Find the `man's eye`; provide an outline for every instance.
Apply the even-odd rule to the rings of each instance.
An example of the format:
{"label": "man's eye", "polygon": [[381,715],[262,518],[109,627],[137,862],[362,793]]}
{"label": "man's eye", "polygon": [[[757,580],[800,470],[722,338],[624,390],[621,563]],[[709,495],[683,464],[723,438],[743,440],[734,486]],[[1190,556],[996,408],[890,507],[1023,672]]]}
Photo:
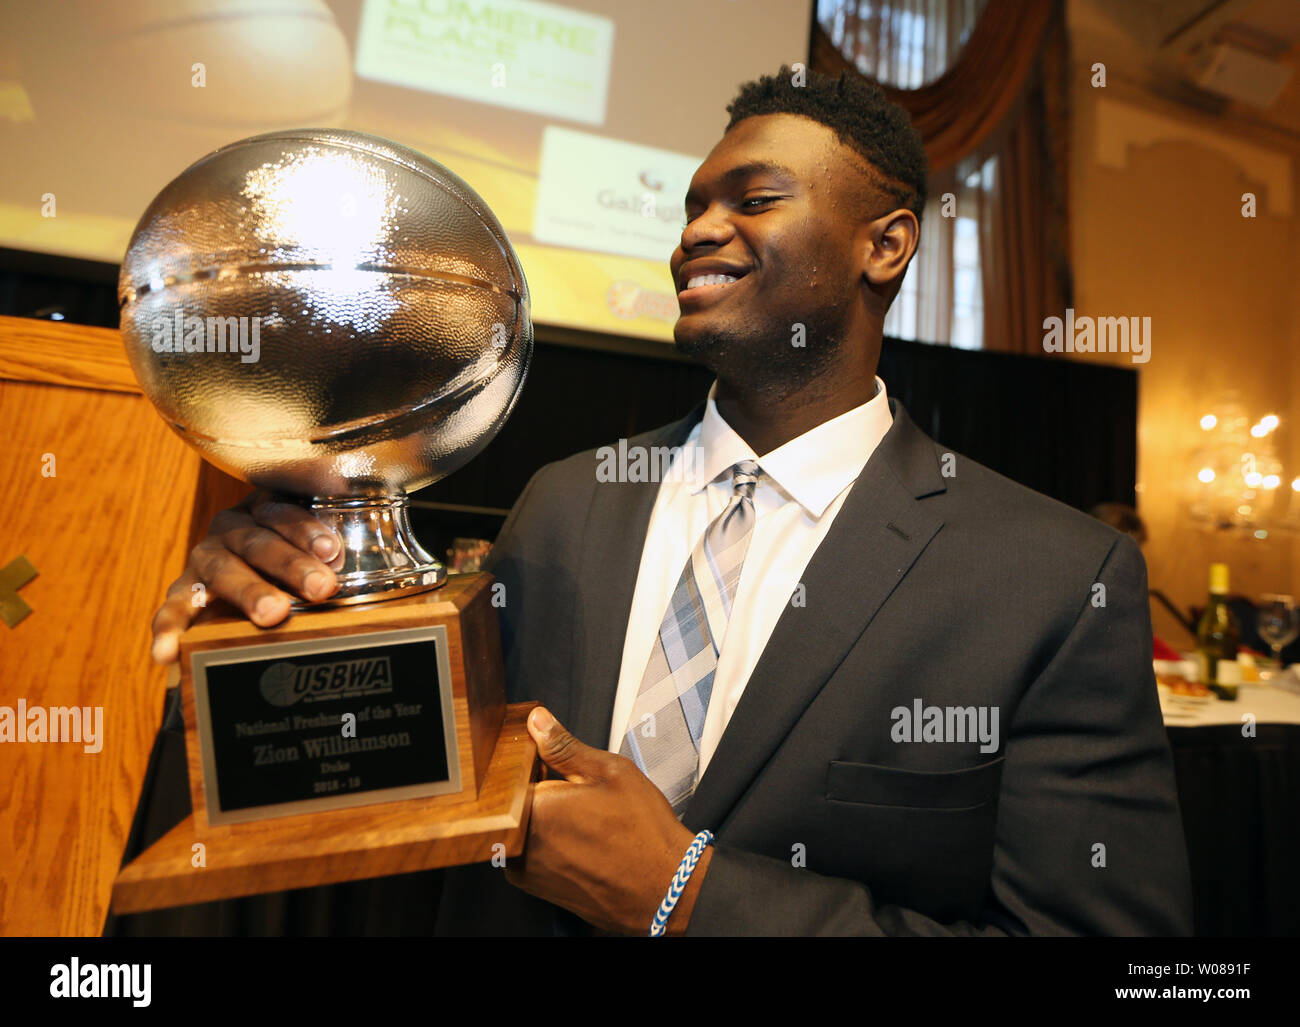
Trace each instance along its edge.
{"label": "man's eye", "polygon": [[[751,204],[764,204],[779,201],[782,197],[778,195],[770,195],[772,196],[754,197],[742,201],[741,207],[746,208]],[[700,215],[688,213],[685,219],[685,223],[688,224]]]}

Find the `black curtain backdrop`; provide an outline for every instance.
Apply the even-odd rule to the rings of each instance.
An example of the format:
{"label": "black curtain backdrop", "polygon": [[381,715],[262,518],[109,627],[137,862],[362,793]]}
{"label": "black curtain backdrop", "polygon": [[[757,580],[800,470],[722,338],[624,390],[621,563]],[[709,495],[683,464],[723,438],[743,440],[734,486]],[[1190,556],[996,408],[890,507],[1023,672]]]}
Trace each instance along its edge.
{"label": "black curtain backdrop", "polygon": [[[917,425],[942,444],[1025,485],[1082,510],[1107,499],[1133,505],[1136,473],[1137,375],[1135,371],[1048,358],[962,350],[898,340],[886,340],[878,371],[891,396],[900,400]],[[541,344],[515,412],[495,441],[470,465],[420,493],[418,499],[508,509],[533,471],[545,463],[679,419],[706,395],[713,377],[705,370],[679,361]]]}

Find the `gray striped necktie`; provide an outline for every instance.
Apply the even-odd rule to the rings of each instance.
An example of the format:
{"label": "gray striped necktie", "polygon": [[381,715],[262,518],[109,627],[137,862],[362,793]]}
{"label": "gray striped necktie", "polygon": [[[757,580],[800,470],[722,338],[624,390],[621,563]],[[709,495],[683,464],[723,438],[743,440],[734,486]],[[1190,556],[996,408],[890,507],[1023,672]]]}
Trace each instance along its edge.
{"label": "gray striped necktie", "polygon": [[619,752],[632,759],[663,792],[680,818],[698,781],[699,748],[720,651],[755,520],[753,494],[761,471],[756,462],[748,460],[733,465],[733,494],[726,508],[713,520],[694,549],[681,574],[662,621]]}

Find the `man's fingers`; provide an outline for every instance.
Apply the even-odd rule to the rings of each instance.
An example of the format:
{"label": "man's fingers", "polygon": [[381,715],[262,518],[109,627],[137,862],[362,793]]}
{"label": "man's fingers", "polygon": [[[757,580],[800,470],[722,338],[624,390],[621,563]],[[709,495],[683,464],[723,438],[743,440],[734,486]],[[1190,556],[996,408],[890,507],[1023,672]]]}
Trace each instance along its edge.
{"label": "man's fingers", "polygon": [[308,510],[294,503],[281,501],[267,493],[258,492],[250,504],[250,514],[257,523],[273,530],[304,552],[310,553],[327,564],[342,555],[342,546],[337,534],[324,524]]}
{"label": "man's fingers", "polygon": [[[235,541],[228,535],[220,539],[210,536],[199,543],[191,553],[189,566],[207,586],[208,593],[228,601],[258,626],[271,626],[283,620],[290,611],[291,596],[268,580],[228,546],[249,549],[248,543]],[[260,563],[270,563],[269,571],[277,577],[291,576],[284,568],[291,566],[295,559],[312,560],[267,529],[254,526],[250,531],[269,536],[288,552],[271,557],[265,552],[266,542],[256,543],[251,547]]]}
{"label": "man's fingers", "polygon": [[593,748],[581,742],[559,723],[545,707],[539,706],[528,715],[527,727],[538,748],[538,755],[548,768],[561,774],[567,781],[580,783],[604,779],[612,755]]}
{"label": "man's fingers", "polygon": [[[157,663],[172,663],[178,656],[180,636],[211,597],[225,599],[257,625],[268,627],[282,622],[290,613],[293,593],[310,602],[325,600],[338,589],[336,569],[341,569],[346,554],[338,535],[305,509],[260,490],[214,517],[208,536],[192,550],[184,573],[174,582],[154,618],[152,656]],[[204,597],[195,601],[201,588]]]}
{"label": "man's fingers", "polygon": [[250,568],[280,583],[307,601],[321,601],[337,589],[337,576],[328,565],[287,540],[276,531],[253,521],[247,521],[225,531],[210,545],[211,536],[196,548],[192,562],[201,575],[219,594],[235,603],[251,617],[257,604],[264,599],[277,601],[283,596],[287,608],[288,597],[264,580],[259,583],[247,577],[244,571]]}
{"label": "man's fingers", "polygon": [[199,608],[192,604],[193,585],[199,582],[197,578],[189,569],[170,586],[166,599],[155,614],[152,624],[153,640],[151,654],[155,662],[166,665],[174,662],[178,656],[180,635],[191,623]]}

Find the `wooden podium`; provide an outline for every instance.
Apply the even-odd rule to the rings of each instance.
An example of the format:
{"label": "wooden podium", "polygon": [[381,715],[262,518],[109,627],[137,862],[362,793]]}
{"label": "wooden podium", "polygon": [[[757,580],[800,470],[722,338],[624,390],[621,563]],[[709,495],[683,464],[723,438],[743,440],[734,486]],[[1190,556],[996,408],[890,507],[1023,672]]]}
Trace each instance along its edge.
{"label": "wooden podium", "polygon": [[[385,834],[385,855],[362,874],[352,874],[349,844],[332,839],[292,840],[293,816],[241,826],[263,831],[283,855],[277,863],[237,862],[240,849],[208,844],[208,868],[194,869],[183,826],[162,839],[185,857],[185,875],[168,881],[170,849],[149,850],[124,873],[119,896],[114,886],[162,710],[167,674],[149,658],[151,616],[215,513],[247,496],[250,487],[212,468],[168,429],[136,386],[118,331],[0,316],[0,428],[7,443],[0,458],[0,572],[24,558],[37,574],[14,592],[9,606],[31,608],[12,628],[0,620],[0,705],[98,709],[103,718],[98,747],[68,742],[0,744],[0,773],[10,794],[0,809],[0,931],[7,935],[99,935],[113,897],[120,897],[122,911],[160,904],[145,897],[153,881],[169,901],[199,902],[253,876],[256,891],[277,890],[293,871],[319,859],[319,881],[414,869],[426,847],[443,859],[453,858],[458,844],[431,824],[420,830],[394,829],[394,813],[376,805],[338,812],[364,836]],[[475,764],[477,795],[493,812],[482,812],[483,835],[507,839],[521,829],[528,807],[499,801],[509,789],[498,771],[528,748],[522,708],[504,712],[499,744],[485,764]],[[421,598],[433,606],[465,604],[454,580]],[[215,616],[201,631],[223,631]]]}
{"label": "wooden podium", "polygon": [[0,930],[7,935],[100,935],[162,710],[167,674],[149,658],[151,616],[213,514],[247,495],[250,488],[208,466],[165,426],[134,381],[118,331],[0,316],[0,429],[6,442],[0,454],[0,569],[24,555],[37,574],[16,593],[31,611],[11,628],[0,621],[0,704],[102,710],[102,736],[97,753],[70,742],[0,745],[0,776],[6,783],[9,801],[0,804]]}

